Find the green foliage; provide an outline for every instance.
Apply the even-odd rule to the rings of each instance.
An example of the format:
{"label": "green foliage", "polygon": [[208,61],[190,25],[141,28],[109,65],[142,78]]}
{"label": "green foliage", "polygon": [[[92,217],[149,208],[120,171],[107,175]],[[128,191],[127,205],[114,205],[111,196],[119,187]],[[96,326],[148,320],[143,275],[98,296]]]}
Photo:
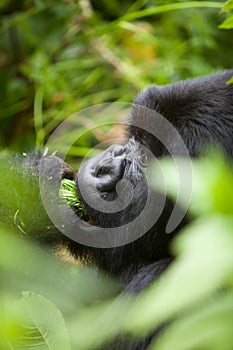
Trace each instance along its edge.
{"label": "green foliage", "polygon": [[[33,167],[28,171],[27,165],[22,166],[25,156],[17,157],[7,154],[0,154],[1,169],[0,170],[0,223],[6,224],[10,223],[11,229],[19,234],[26,235],[30,237],[35,233],[37,235],[45,238],[47,235],[51,235],[51,222],[44,208],[40,195],[40,190],[38,174],[37,168],[33,169]],[[56,231],[54,231],[54,238],[56,241]]]}
{"label": "green foliage", "polygon": [[[177,316],[177,309],[184,312],[176,322],[172,323],[151,349],[170,349],[174,348],[183,349],[203,348],[208,349],[231,349],[233,345],[233,339],[231,330],[233,322],[232,274],[233,270],[233,261],[231,252],[233,245],[233,229],[232,174],[232,166],[228,164],[225,158],[215,151],[199,160],[192,161],[193,171],[193,178],[187,180],[193,189],[190,209],[196,219],[175,241],[173,245],[173,252],[179,257],[177,261],[169,270],[162,283],[165,283],[164,290],[157,292],[165,298],[159,302],[155,312],[157,318],[162,307],[163,318],[167,311],[170,317]],[[160,163],[165,178],[168,191],[176,198],[177,194],[177,168],[172,162],[165,160]],[[180,169],[183,173],[183,179],[188,165],[187,160],[180,159]],[[161,188],[157,178],[152,184],[157,188]],[[150,324],[149,313],[154,313],[151,306],[146,316]],[[185,202],[185,192],[179,198]],[[191,306],[192,312],[186,312]],[[156,168],[152,169],[156,174]],[[156,292],[155,288],[152,293]]]}
{"label": "green foliage", "polygon": [[59,195],[64,202],[68,205],[77,209],[77,215],[81,218],[83,217],[84,207],[79,198],[77,192],[75,182],[74,180],[64,179],[62,179],[61,183],[61,187],[59,191]]}
{"label": "green foliage", "polygon": [[71,350],[70,346],[69,339],[63,316],[54,303],[38,294],[25,292],[22,299],[22,307],[24,311],[25,315],[25,332],[22,343],[22,348],[30,346],[32,350],[37,348],[43,344],[43,348],[51,350],[65,350],[63,349]]}
{"label": "green foliage", "polygon": [[226,12],[228,13],[228,17],[227,18],[220,26],[220,28],[226,29],[230,29],[233,28],[233,2],[232,0],[228,0],[222,10],[222,12]]}
{"label": "green foliage", "polygon": [[[167,159],[165,159],[159,163],[166,179],[166,187],[164,190],[168,189],[169,193],[176,199],[179,193],[179,199],[183,204],[187,203],[186,199],[187,191],[179,191],[180,185],[180,179],[186,179],[182,183],[182,187],[185,188],[188,186],[192,188],[190,209],[194,215],[208,215],[215,212],[220,213],[223,215],[231,215],[233,212],[233,203],[230,198],[233,198],[233,190],[232,185],[233,179],[232,164],[228,164],[223,158],[220,152],[212,151],[214,152],[208,152],[208,157],[203,157],[198,160],[192,160],[192,177],[187,177],[186,168],[191,164],[182,158],[176,160],[176,164],[171,162]],[[156,186],[156,188],[163,189],[156,166],[152,165],[151,170],[154,175],[152,185]],[[177,171],[177,165],[179,165],[179,171]]]}
{"label": "green foliage", "polygon": [[[229,350],[233,348],[232,326],[233,322],[233,262],[232,258],[233,240],[232,170],[218,153],[209,158],[193,162],[193,193],[190,209],[196,219],[174,242],[172,249],[177,258],[161,279],[153,284],[148,290],[138,296],[115,298],[121,287],[97,273],[94,268],[77,263],[71,264],[54,257],[46,250],[27,242],[36,235],[38,241],[44,241],[52,235],[52,243],[56,243],[61,234],[51,223],[41,201],[37,174],[24,174],[21,169],[21,160],[11,162],[8,156],[1,156],[0,183],[0,350],[50,349],[66,349],[93,350],[119,333],[137,338],[148,333],[157,326],[172,319],[157,341],[151,345],[151,349],[168,350],[180,349]],[[118,101],[130,102],[138,91],[153,83],[161,84],[232,67],[232,1],[148,1],[64,0],[60,1],[44,0],[1,0],[0,5],[0,118],[1,122],[0,147],[21,150],[45,144],[53,130],[70,115],[92,105]],[[88,151],[105,137],[111,127],[106,128],[101,136],[93,130],[86,132],[93,121],[104,122],[101,117],[88,113],[80,119],[75,132],[80,138],[70,151],[73,157],[83,157]],[[164,162],[162,166],[165,173],[169,192],[175,195],[177,186],[175,173],[170,163]],[[105,122],[113,122],[112,113],[105,115]],[[72,139],[74,130],[63,136],[68,140]],[[185,173],[186,164],[181,167]],[[70,199],[75,200],[74,192]]]}
{"label": "green foliage", "polygon": [[[119,1],[89,1],[62,0],[57,2],[38,0],[12,0],[1,2],[0,29],[0,76],[1,80],[0,95],[0,110],[1,126],[0,147],[7,146],[19,150],[45,144],[49,136],[59,123],[72,114],[91,105],[115,101],[130,102],[138,91],[153,83],[162,84],[188,77],[204,74],[224,68],[231,67],[231,31],[220,31],[217,26],[224,18],[225,14],[219,14],[219,10],[231,11],[232,2],[228,1],[225,6],[223,1],[156,1],[138,1],[128,0],[123,3]],[[72,155],[80,157],[101,139],[96,139],[96,135],[91,135],[82,143],[78,143],[72,151]],[[91,121],[87,118],[80,119],[81,127],[87,128]],[[230,15],[226,21],[231,21]]]}
{"label": "green foliage", "polygon": [[[151,344],[150,349],[171,350],[175,349],[190,350],[194,348],[203,348],[207,350],[230,350],[233,345],[232,327],[233,317],[233,258],[232,254],[233,244],[233,207],[230,192],[232,184],[232,171],[219,154],[213,154],[215,163],[208,158],[193,162],[194,182],[199,189],[197,196],[193,196],[191,206],[196,218],[174,241],[172,249],[177,258],[160,280],[155,282],[150,288],[137,296],[115,298],[116,293],[119,293],[119,286],[97,274],[95,270],[80,265],[71,265],[56,259],[40,248],[31,245],[24,239],[15,238],[12,231],[2,227],[0,238],[0,349],[12,349],[22,350],[30,345],[31,350],[38,345],[42,349],[64,348],[69,349],[92,350],[111,339],[119,333],[138,338],[148,333],[157,326],[172,319],[155,343]],[[165,162],[163,169],[167,169],[165,176],[167,183],[174,174],[172,168]],[[185,161],[183,167],[184,171],[186,167]],[[171,183],[170,188],[175,185]]]}
{"label": "green foliage", "polygon": [[[49,256],[47,252],[42,250],[37,247],[29,245],[27,241],[23,241],[12,237],[12,233],[1,227],[0,244],[0,274],[1,278],[0,299],[0,349],[5,350],[14,348],[22,350],[30,346],[31,350],[40,345],[41,349],[63,349],[69,349],[69,343],[66,329],[75,316],[80,318],[80,323],[86,310],[93,307],[95,310],[96,305],[103,305],[103,309],[107,307],[109,298],[113,296],[118,290],[117,285],[98,275],[94,270],[76,267],[69,265]],[[25,291],[30,291],[30,293],[25,293]],[[65,326],[64,319],[67,321]],[[22,298],[18,297],[22,294]],[[62,343],[58,346],[58,342]]]}

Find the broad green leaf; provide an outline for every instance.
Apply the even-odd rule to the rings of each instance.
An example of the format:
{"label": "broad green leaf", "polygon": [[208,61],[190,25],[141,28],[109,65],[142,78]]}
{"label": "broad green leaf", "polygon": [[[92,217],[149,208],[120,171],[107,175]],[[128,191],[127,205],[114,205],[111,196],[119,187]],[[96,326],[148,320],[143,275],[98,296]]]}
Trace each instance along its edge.
{"label": "broad green leaf", "polygon": [[232,29],[233,27],[233,15],[230,15],[219,27],[222,29]]}
{"label": "broad green leaf", "polygon": [[[209,220],[205,219],[189,227],[175,242],[173,250],[179,254],[176,260],[163,276],[160,282],[155,283],[149,290],[139,296],[132,308],[125,317],[127,329],[135,333],[146,329],[150,329],[190,307],[196,305],[210,296],[222,286],[231,285],[232,282],[231,277],[233,273],[233,234],[232,236],[233,219],[229,219],[224,217],[215,217]],[[140,317],[138,317],[138,310],[140,310]]]}
{"label": "broad green leaf", "polygon": [[22,347],[24,346],[26,349],[29,345],[31,350],[38,348],[52,350],[70,350],[69,336],[68,335],[64,319],[61,313],[54,303],[48,299],[40,295],[33,293],[25,292],[23,295],[22,303],[25,309],[26,321],[28,318],[28,322],[25,326],[25,332],[21,340],[22,342]]}
{"label": "broad green leaf", "polygon": [[233,0],[230,0],[226,1],[226,2],[223,8],[222,7],[222,12],[226,12],[232,10],[233,8]]}
{"label": "broad green leaf", "polygon": [[233,319],[233,296],[223,296],[219,295],[214,302],[204,304],[204,305],[201,309],[197,308],[194,312],[190,311],[191,313],[179,319],[174,321],[160,336],[158,340],[148,350],[172,350],[176,349],[183,350],[197,349],[214,350],[231,350],[233,347],[233,335],[232,331]]}
{"label": "broad green leaf", "polygon": [[233,237],[232,233],[233,221],[227,217],[221,216],[217,218],[203,219],[189,227],[175,242],[173,249],[177,257],[175,261],[163,275],[163,277],[152,285],[148,290],[135,297],[122,297],[111,303],[104,305],[97,305],[88,310],[84,310],[80,317],[75,317],[69,328],[77,335],[74,341],[75,346],[79,349],[92,349],[96,341],[99,345],[104,340],[108,340],[118,333],[129,333],[137,337],[142,336],[168,320],[178,317],[183,314],[188,314],[200,306],[207,304],[219,290],[222,287],[226,287],[231,288],[232,284],[233,264]]}
{"label": "broad green leaf", "polygon": [[[220,213],[229,215],[233,215],[233,189],[232,185],[233,177],[233,173],[231,167],[222,156],[217,152],[213,152],[206,155],[208,156],[198,160],[188,160],[180,158],[174,162],[169,159],[162,160],[158,163],[162,170],[164,177],[161,177],[161,171],[157,170],[158,165],[152,165],[150,170],[153,175],[149,177],[152,179],[151,185],[160,191],[167,192],[175,199],[179,199],[180,203],[188,209],[190,203],[190,209],[197,215],[203,215],[215,213]],[[186,171],[192,167],[192,173]]]}

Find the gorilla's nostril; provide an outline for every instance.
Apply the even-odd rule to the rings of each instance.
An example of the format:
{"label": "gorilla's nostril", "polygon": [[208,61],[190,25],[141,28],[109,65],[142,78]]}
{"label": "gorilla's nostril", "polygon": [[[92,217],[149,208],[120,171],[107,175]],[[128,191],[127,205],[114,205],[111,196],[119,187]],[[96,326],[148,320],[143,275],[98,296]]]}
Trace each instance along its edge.
{"label": "gorilla's nostril", "polygon": [[104,152],[100,161],[96,164],[94,176],[97,178],[96,187],[100,192],[114,191],[116,189],[116,185],[121,179],[125,179],[130,181],[135,186],[142,178],[144,173],[147,166],[147,155],[144,150],[139,147],[139,145],[132,137],[127,144],[123,145],[115,145],[111,146],[108,150]]}
{"label": "gorilla's nostril", "polygon": [[124,154],[124,147],[120,145],[112,145],[108,150],[104,152],[102,158],[97,164],[95,168],[95,177],[97,178],[108,177],[110,181],[110,179],[111,175],[113,179],[114,182],[116,180],[115,179],[120,177],[122,173],[123,163],[125,157]]}
{"label": "gorilla's nostril", "polygon": [[124,158],[119,156],[115,158],[111,158],[106,160],[100,164],[99,163],[96,169],[96,178],[98,179],[97,184],[97,189],[103,192],[106,191],[113,190],[115,187],[117,182],[122,178],[124,167],[123,168],[124,162]]}
{"label": "gorilla's nostril", "polygon": [[106,175],[111,175],[113,172],[114,171],[112,165],[108,164],[104,164],[106,165],[103,165],[99,167],[98,167],[96,175],[97,178],[99,178]]}

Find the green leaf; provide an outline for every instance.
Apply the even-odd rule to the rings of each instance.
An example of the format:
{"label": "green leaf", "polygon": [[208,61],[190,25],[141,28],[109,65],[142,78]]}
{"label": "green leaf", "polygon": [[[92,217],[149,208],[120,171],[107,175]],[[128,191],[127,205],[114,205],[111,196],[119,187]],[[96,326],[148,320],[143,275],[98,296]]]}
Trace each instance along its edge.
{"label": "green leaf", "polygon": [[24,292],[22,302],[25,309],[26,318],[28,318],[28,323],[25,328],[25,333],[23,336],[22,343],[25,348],[30,344],[30,349],[38,349],[38,347],[43,349],[56,350],[70,350],[69,338],[63,316],[53,302],[40,295],[34,293]]}
{"label": "green leaf", "polygon": [[[207,157],[197,160],[192,160],[192,163],[188,160],[180,158],[180,159],[177,158],[175,163],[168,159],[161,160],[159,163],[165,178],[165,183],[158,170],[157,169],[157,165],[152,164],[151,171],[153,174],[151,185],[163,192],[168,192],[172,197],[180,202],[186,208],[192,210],[195,215],[203,215],[207,214],[220,213],[229,215],[233,215],[233,203],[231,199],[233,196],[233,189],[232,185],[233,177],[232,169],[221,154],[217,152],[208,152]],[[189,202],[191,199],[191,204],[189,207]]]}
{"label": "green leaf", "polygon": [[83,216],[84,210],[84,206],[79,198],[77,193],[75,181],[64,178],[61,182],[61,186],[59,190],[59,195],[62,200],[65,204],[69,205],[72,207],[76,208],[77,212],[77,214],[81,219]]}
{"label": "green leaf", "polygon": [[233,15],[232,15],[228,17],[219,27],[222,29],[229,29],[233,28]]}
{"label": "green leaf", "polygon": [[233,300],[232,296],[228,296],[219,299],[215,302],[205,305],[202,310],[198,310],[175,322],[166,330],[162,334],[157,342],[148,349],[151,350],[171,350],[175,349],[184,350],[192,349],[225,350],[231,350],[233,346],[233,335],[232,331],[233,319]]}
{"label": "green leaf", "polygon": [[233,9],[233,0],[228,0],[222,9],[221,12],[225,12],[229,11]]}
{"label": "green leaf", "polygon": [[233,77],[226,83],[230,85],[231,84],[233,84]]}
{"label": "green leaf", "polygon": [[[232,283],[231,278],[233,271],[233,257],[232,253],[233,245],[233,237],[232,232],[233,220],[222,216],[206,219],[192,225],[181,235],[176,240],[172,251],[179,254],[172,266],[166,272],[161,280],[139,296],[135,303],[125,316],[125,325],[127,330],[135,334],[152,329],[156,326],[190,309],[204,302],[212,295],[216,293],[222,286],[228,286]],[[140,310],[140,317],[138,317],[138,310]]]}

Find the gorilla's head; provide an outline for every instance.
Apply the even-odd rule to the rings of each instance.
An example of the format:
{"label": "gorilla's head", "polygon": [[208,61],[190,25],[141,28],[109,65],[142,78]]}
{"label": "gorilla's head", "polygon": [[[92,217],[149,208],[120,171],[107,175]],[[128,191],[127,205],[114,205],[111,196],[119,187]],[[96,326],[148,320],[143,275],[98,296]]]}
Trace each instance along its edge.
{"label": "gorilla's head", "polygon": [[106,229],[106,240],[108,240],[110,228],[119,228],[119,236],[113,238],[113,244],[108,244],[109,248],[102,249],[91,247],[84,248],[88,255],[92,256],[98,264],[115,275],[119,275],[126,269],[129,264],[135,268],[145,262],[150,263],[157,259],[169,256],[168,249],[168,243],[175,233],[178,228],[168,235],[166,232],[166,225],[173,209],[174,203],[163,194],[158,191],[151,189],[147,181],[147,163],[150,159],[150,151],[140,144],[133,137],[124,145],[114,145],[110,147],[105,151],[86,161],[80,168],[76,176],[76,186],[79,197],[84,204],[86,211],[83,219],[89,224]]}
{"label": "gorilla's head", "polygon": [[[89,222],[95,225],[103,227],[112,227],[119,226],[135,218],[143,207],[147,196],[147,184],[145,174],[147,163],[147,150],[132,138],[124,145],[113,145],[105,151],[86,161],[81,167],[76,177],[77,190],[80,197],[86,208],[86,217]],[[107,209],[112,205],[112,210]]]}

